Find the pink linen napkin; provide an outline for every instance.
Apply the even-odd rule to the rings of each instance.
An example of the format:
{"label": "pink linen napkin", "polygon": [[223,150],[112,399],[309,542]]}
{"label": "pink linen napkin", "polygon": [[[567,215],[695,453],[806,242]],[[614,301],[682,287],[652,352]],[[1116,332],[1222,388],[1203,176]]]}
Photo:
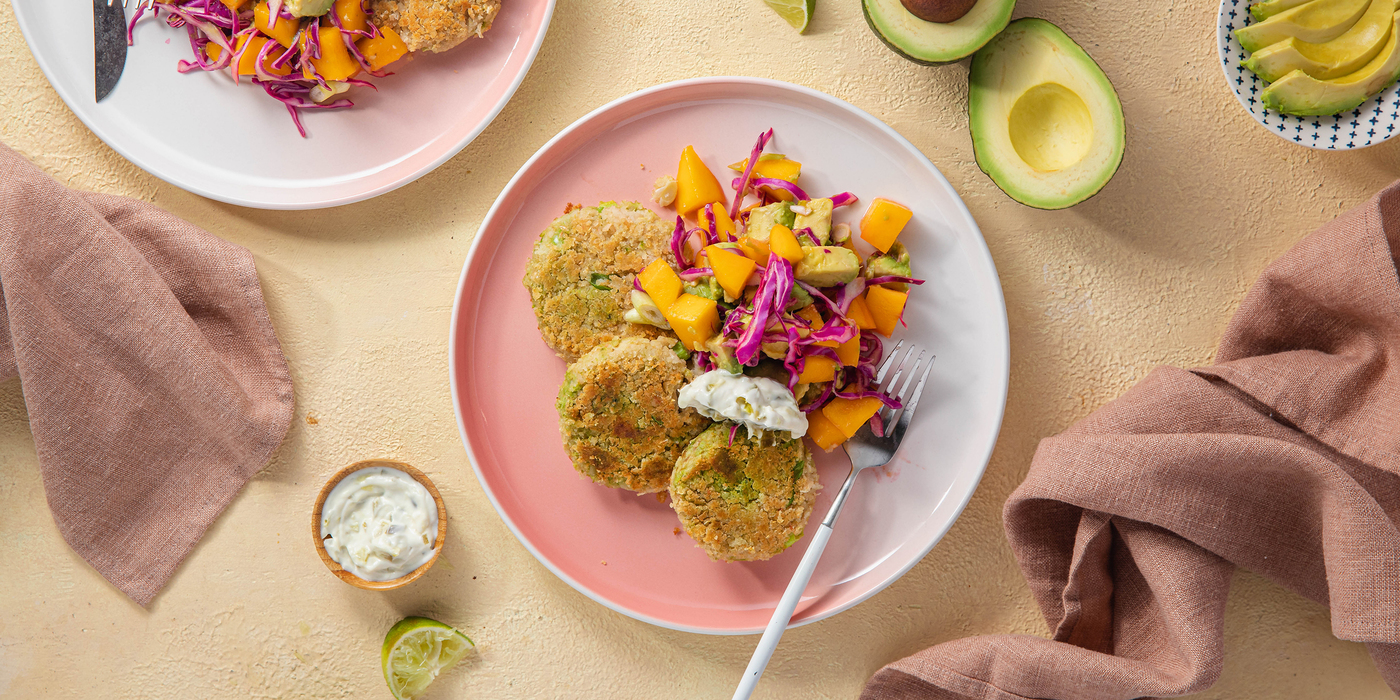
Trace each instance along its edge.
{"label": "pink linen napkin", "polygon": [[1019,634],[951,640],[889,665],[872,677],[861,697],[867,700],[958,698],[1100,700],[1179,695],[1205,690],[1221,672],[1224,610],[1233,569],[1243,566],[1330,608],[1333,631],[1340,638],[1364,643],[1390,688],[1400,690],[1400,330],[1400,287],[1396,267],[1400,241],[1400,182],[1312,234],[1266,270],[1233,319],[1212,366],[1189,370],[1159,367],[1139,385],[1058,436],[1041,441],[1027,478],[1006,503],[1004,518],[1010,544],[1054,635],[1050,640]]}
{"label": "pink linen napkin", "polygon": [[58,528],[68,544],[110,582],[142,606],[150,603],[208,528],[254,473],[265,464],[289,428],[293,407],[292,383],[265,305],[251,254],[147,203],[125,198],[68,190],[8,148],[0,144],[0,381],[19,374],[49,505]]}

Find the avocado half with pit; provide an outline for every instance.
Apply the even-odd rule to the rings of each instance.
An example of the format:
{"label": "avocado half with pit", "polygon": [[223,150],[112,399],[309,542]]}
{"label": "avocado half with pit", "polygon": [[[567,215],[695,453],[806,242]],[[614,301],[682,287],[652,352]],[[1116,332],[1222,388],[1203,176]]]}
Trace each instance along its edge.
{"label": "avocado half with pit", "polygon": [[1042,19],[1026,18],[1013,22],[974,56],[969,77],[969,120],[977,164],[1000,188],[1017,201],[1036,208],[1059,209],[1077,204],[1100,191],[1121,164],[1125,144],[1123,110],[1114,88],[1097,64],[1058,27]]}
{"label": "avocado half with pit", "polygon": [[905,58],[924,65],[936,65],[954,62],[973,54],[1007,26],[1016,0],[977,0],[968,12],[952,22],[932,22],[921,19],[905,8],[902,0],[862,0],[864,16],[875,35],[891,49]]}

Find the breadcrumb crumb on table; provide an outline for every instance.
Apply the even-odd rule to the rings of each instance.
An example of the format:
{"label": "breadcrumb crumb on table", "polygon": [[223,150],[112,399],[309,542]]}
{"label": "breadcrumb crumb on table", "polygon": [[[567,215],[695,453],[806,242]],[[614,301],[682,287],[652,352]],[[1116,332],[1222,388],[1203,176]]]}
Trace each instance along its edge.
{"label": "breadcrumb crumb on table", "polygon": [[501,0],[371,0],[371,8],[376,21],[392,28],[400,37],[410,51],[442,52],[451,49],[472,36],[480,37],[489,30],[500,9]]}

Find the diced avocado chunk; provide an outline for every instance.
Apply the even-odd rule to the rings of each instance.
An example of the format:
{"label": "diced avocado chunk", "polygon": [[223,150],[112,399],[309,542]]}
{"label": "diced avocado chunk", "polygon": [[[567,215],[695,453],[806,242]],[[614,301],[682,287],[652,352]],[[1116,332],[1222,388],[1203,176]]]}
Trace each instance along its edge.
{"label": "diced avocado chunk", "polygon": [[715,336],[706,342],[705,349],[711,353],[711,359],[717,367],[733,374],[742,374],[742,367],[734,356],[733,349],[721,344],[721,336]]}
{"label": "diced avocado chunk", "polygon": [[780,201],[754,209],[750,211],[746,235],[757,240],[765,241],[769,240],[771,230],[774,226],[779,224],[792,228],[796,220],[796,215],[791,210],[791,202]]}
{"label": "diced avocado chunk", "polygon": [[863,277],[870,278],[889,276],[912,277],[912,273],[909,254],[902,242],[895,242],[887,252],[883,254],[872,255],[866,262],[863,272]]}
{"label": "diced avocado chunk", "polygon": [[796,279],[816,287],[829,287],[847,283],[853,280],[860,271],[861,265],[858,256],[853,252],[843,247],[835,246],[803,246],[804,257],[793,270]]}
{"label": "diced avocado chunk", "polygon": [[814,303],[814,299],[806,290],[799,286],[794,286],[791,292],[789,304],[787,308],[790,311],[796,311],[809,306]]}
{"label": "diced avocado chunk", "polygon": [[820,244],[825,245],[830,242],[830,233],[832,221],[833,205],[832,199],[822,198],[800,203],[812,212],[808,214],[796,214],[794,224],[790,227],[795,231],[805,228],[810,228]]}
{"label": "diced avocado chunk", "polygon": [[707,276],[699,279],[694,282],[683,284],[683,292],[715,301],[724,301],[724,293],[715,277],[711,276]]}
{"label": "diced avocado chunk", "polygon": [[284,0],[283,7],[295,17],[319,17],[329,12],[335,0]]}

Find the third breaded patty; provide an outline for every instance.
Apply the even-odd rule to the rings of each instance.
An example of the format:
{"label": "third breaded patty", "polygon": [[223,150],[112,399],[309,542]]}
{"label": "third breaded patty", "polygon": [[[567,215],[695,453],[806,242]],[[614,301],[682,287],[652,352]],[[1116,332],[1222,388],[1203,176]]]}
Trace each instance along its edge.
{"label": "third breaded patty", "polygon": [[766,560],[779,553],[801,537],[812,510],[819,484],[812,457],[801,439],[785,440],[769,446],[739,430],[730,443],[731,423],[716,423],[692,441],[675,465],[670,486],[672,505],[687,532],[712,559],[726,561]]}
{"label": "third breaded patty", "polygon": [[568,368],[556,403],[565,447],[577,471],[600,484],[649,494],[667,489],[672,469],[689,442],[711,422],[692,409],[679,410],[676,399],[678,391],[690,378],[690,371],[672,348],[675,340],[630,338],[600,344]]}
{"label": "third breaded patty", "polygon": [[665,332],[653,326],[626,323],[623,315],[632,308],[630,298],[635,275],[653,260],[668,255],[672,227],[639,203],[610,203],[572,210],[556,220],[540,235],[526,268],[524,284],[530,292],[541,335],[547,344],[567,361],[579,357],[599,343],[628,336],[657,337]]}

